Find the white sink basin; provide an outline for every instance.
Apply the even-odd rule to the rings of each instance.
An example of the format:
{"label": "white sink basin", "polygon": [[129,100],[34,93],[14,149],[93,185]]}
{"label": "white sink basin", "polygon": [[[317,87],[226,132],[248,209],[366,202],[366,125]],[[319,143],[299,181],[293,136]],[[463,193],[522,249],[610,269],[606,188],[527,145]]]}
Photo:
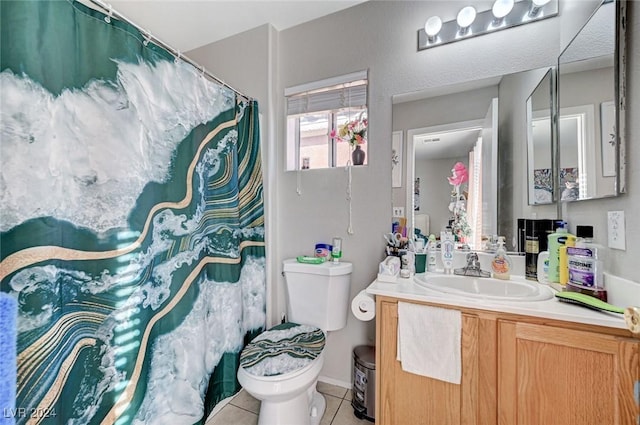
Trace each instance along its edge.
{"label": "white sink basin", "polygon": [[504,300],[515,301],[539,301],[549,299],[553,297],[553,293],[549,288],[527,280],[520,277],[514,277],[510,280],[505,280],[490,278],[483,278],[452,275],[446,275],[434,273],[425,273],[415,275],[414,279],[415,283],[423,287],[440,292],[462,296],[484,299]]}

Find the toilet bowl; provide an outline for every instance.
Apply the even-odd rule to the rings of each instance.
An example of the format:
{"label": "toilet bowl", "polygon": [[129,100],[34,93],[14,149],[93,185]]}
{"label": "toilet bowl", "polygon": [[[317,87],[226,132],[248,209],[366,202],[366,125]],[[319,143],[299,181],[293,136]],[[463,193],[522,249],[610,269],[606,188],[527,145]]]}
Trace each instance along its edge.
{"label": "toilet bowl", "polygon": [[237,375],[239,383],[250,394],[261,402],[258,425],[319,425],[327,403],[323,396],[317,392],[316,386],[324,361],[323,352],[326,340],[326,332],[341,329],[346,325],[352,267],[350,263],[303,264],[292,259],[284,261],[284,272],[287,291],[287,317],[291,322],[278,325],[254,338],[243,350],[240,357],[240,365]]}
{"label": "toilet bowl", "polygon": [[318,328],[290,323],[286,323],[277,326],[261,334],[248,345],[242,353],[237,377],[239,382],[246,391],[261,402],[258,425],[317,425],[321,420],[326,404],[324,397],[316,391],[317,380],[324,362],[323,350],[325,341],[325,334]]}

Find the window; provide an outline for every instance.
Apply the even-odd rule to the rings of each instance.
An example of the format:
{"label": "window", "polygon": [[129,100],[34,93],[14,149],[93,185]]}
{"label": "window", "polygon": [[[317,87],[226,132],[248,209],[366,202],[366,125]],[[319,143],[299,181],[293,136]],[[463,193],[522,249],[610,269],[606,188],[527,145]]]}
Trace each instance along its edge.
{"label": "window", "polygon": [[[330,168],[345,166],[351,158],[352,146],[348,143],[331,137],[331,133],[347,122],[359,117],[367,118],[367,70],[350,74],[286,89],[285,93],[287,108],[287,170]],[[364,143],[359,146],[366,152],[368,144]]]}

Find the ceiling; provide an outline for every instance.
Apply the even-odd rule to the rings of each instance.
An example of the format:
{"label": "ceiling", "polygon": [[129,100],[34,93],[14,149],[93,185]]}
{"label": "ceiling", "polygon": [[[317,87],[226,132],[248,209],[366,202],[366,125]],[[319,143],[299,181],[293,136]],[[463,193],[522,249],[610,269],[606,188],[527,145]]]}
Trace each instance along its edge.
{"label": "ceiling", "polygon": [[470,128],[437,133],[429,133],[416,135],[414,139],[415,160],[429,160],[438,159],[457,158],[467,156],[480,136],[481,128]]}
{"label": "ceiling", "polygon": [[243,0],[158,0],[154,1],[144,0],[106,0],[112,5],[113,9],[142,29],[150,31],[153,36],[178,51],[185,52],[248,30],[270,23],[279,31],[337,12],[367,0],[288,0],[282,1],[260,0],[247,1]]}

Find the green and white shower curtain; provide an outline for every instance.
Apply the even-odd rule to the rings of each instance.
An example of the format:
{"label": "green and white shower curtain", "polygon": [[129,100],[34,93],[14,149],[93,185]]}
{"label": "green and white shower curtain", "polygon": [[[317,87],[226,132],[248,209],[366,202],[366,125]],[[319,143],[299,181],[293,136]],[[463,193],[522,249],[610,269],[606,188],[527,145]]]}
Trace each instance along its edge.
{"label": "green and white shower curtain", "polygon": [[1,46],[0,103],[0,289],[19,300],[16,408],[1,413],[20,424],[201,424],[216,403],[238,391],[236,372],[241,349],[265,324],[265,269],[263,201],[257,104],[243,100],[151,42],[130,25],[73,1],[0,1]]}

